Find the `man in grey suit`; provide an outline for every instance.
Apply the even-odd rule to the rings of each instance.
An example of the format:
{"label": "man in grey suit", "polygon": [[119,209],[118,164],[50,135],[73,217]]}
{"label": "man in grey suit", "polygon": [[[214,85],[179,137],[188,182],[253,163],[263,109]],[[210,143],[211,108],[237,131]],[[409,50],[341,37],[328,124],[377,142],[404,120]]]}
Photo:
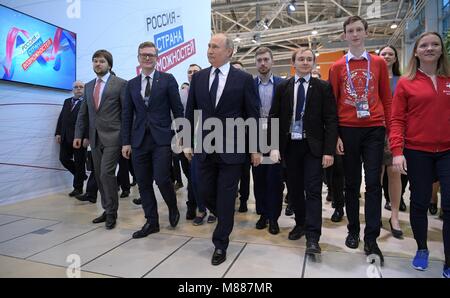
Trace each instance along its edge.
{"label": "man in grey suit", "polygon": [[98,77],[86,84],[84,96],[85,100],[80,108],[76,124],[75,137],[73,145],[75,149],[81,147],[83,133],[88,125],[90,146],[91,146],[95,172],[95,176],[101,196],[102,207],[106,210],[101,216],[93,220],[93,223],[98,223],[105,222],[106,229],[113,229],[116,224],[118,205],[117,179],[115,174],[116,168],[121,151],[121,116],[123,101],[125,96],[126,80],[116,77],[111,71],[113,60],[111,53],[105,50],[97,50],[92,57],[93,69]]}

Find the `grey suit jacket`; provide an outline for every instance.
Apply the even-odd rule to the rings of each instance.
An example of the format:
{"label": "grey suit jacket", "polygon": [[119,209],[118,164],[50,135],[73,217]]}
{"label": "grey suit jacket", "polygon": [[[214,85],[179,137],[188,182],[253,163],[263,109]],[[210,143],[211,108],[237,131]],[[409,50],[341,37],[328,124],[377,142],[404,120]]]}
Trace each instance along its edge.
{"label": "grey suit jacket", "polygon": [[[95,148],[100,142],[104,147],[116,146],[121,147],[121,120],[122,106],[124,101],[127,81],[114,75],[111,75],[105,85],[98,111],[96,111],[94,103],[93,95],[96,78],[85,85],[85,89],[84,100],[80,108],[76,122],[75,133],[75,138],[80,138],[87,137],[90,141],[91,148]],[[84,136],[83,133],[88,125],[89,136]]]}

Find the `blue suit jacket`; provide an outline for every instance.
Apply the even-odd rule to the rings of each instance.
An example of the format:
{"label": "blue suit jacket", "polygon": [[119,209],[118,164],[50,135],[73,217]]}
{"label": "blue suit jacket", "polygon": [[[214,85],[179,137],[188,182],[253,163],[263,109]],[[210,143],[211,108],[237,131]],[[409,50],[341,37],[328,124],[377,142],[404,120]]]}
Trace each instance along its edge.
{"label": "blue suit jacket", "polygon": [[148,108],[145,104],[141,94],[141,74],[129,81],[126,90],[125,100],[122,115],[122,141],[123,145],[130,145],[135,148],[140,147],[143,141],[147,127],[149,128],[155,142],[160,146],[170,145],[173,134],[171,127],[172,122],[171,111],[175,119],[183,116],[183,106],[181,102],[177,83],[172,74],[155,71],[152,85],[150,98]]}
{"label": "blue suit jacket", "polygon": [[[202,113],[202,128],[205,121],[209,118],[216,118],[220,120],[224,129],[223,136],[223,153],[219,153],[221,160],[227,164],[236,164],[243,163],[246,158],[246,153],[237,153],[237,134],[235,129],[234,138],[226,135],[226,119],[230,118],[234,119],[239,118],[246,120],[249,118],[255,118],[257,122],[259,118],[259,106],[252,76],[231,66],[229,71],[223,92],[216,107],[214,107],[209,94],[209,79],[211,66],[194,74],[191,82],[186,109],[186,117],[189,121],[191,126],[191,148],[193,148],[193,135],[195,126],[194,119],[194,110],[200,110]],[[232,145],[235,150],[231,153],[226,153],[227,144]],[[204,160],[207,155],[202,146],[202,153],[199,160]],[[210,131],[203,129],[202,140]]]}

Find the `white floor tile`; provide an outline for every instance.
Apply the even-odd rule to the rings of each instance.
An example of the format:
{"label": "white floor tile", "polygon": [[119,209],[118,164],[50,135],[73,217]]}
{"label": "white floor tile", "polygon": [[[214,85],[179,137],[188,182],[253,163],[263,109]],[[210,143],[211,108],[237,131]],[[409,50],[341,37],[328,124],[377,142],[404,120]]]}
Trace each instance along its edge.
{"label": "white floor tile", "polygon": [[69,264],[66,260],[69,255],[76,254],[80,256],[81,261],[81,265],[86,263],[101,255],[119,245],[130,239],[133,231],[119,229],[107,230],[102,225],[102,227],[93,231],[76,238],[57,246],[31,257],[30,260],[51,264],[63,266],[67,266]]}
{"label": "white floor tile", "polygon": [[177,236],[159,233],[153,234],[141,239],[134,239],[118,247],[81,268],[85,270],[92,272],[102,273],[114,276],[138,278],[144,275],[166,258],[187,241],[189,240],[189,237]]}
{"label": "white floor tile", "polygon": [[214,251],[214,247],[210,239],[206,239],[194,238],[182,247],[175,253],[144,277],[158,277],[197,278],[219,278],[223,276],[244,245],[244,243],[230,242],[227,252],[227,260],[223,263],[217,266],[211,266],[211,258]]}
{"label": "white floor tile", "polygon": [[230,278],[299,278],[302,274],[304,255],[304,249],[275,246],[252,244],[248,244],[239,256],[225,277]]}
{"label": "white floor tile", "polygon": [[23,218],[25,217],[21,217],[9,215],[0,214],[0,226],[12,222],[25,219]]}
{"label": "white floor tile", "polygon": [[32,255],[45,250],[96,228],[95,226],[90,226],[64,223],[60,223],[50,227],[41,229],[36,231],[0,244],[0,254],[22,258],[26,258]]}
{"label": "white floor tile", "polygon": [[9,240],[26,234],[37,230],[43,228],[48,227],[57,223],[57,221],[37,219],[28,218],[26,219],[14,222],[0,226],[0,243]]}

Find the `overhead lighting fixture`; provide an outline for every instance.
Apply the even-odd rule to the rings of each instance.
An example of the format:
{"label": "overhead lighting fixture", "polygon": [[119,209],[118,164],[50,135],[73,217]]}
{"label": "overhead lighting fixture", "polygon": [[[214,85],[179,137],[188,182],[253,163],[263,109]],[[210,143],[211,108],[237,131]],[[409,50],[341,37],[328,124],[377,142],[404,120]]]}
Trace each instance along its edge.
{"label": "overhead lighting fixture", "polygon": [[270,22],[267,20],[268,19],[264,20],[263,24],[263,28],[266,30],[270,29],[269,28],[268,23]]}
{"label": "overhead lighting fixture", "polygon": [[380,49],[378,49],[374,51],[376,52],[374,53],[379,54],[380,53]]}
{"label": "overhead lighting fixture", "polygon": [[296,0],[292,0],[287,6],[287,10],[288,14],[294,12],[296,10],[295,1]]}
{"label": "overhead lighting fixture", "polygon": [[318,33],[318,31],[316,30],[314,30],[310,33],[313,35],[317,35]]}
{"label": "overhead lighting fixture", "polygon": [[322,66],[318,65],[317,64],[316,69],[320,69],[321,67]]}
{"label": "overhead lighting fixture", "polygon": [[390,28],[392,29],[396,29],[398,26],[395,22],[391,24]]}
{"label": "overhead lighting fixture", "polygon": [[240,37],[236,37],[233,41],[238,43],[242,40],[241,39]]}
{"label": "overhead lighting fixture", "polygon": [[317,57],[320,56],[320,53],[316,52],[318,53],[315,53],[316,58]]}
{"label": "overhead lighting fixture", "polygon": [[256,44],[260,42],[261,37],[259,33],[257,33],[253,36],[252,41],[252,42]]}

